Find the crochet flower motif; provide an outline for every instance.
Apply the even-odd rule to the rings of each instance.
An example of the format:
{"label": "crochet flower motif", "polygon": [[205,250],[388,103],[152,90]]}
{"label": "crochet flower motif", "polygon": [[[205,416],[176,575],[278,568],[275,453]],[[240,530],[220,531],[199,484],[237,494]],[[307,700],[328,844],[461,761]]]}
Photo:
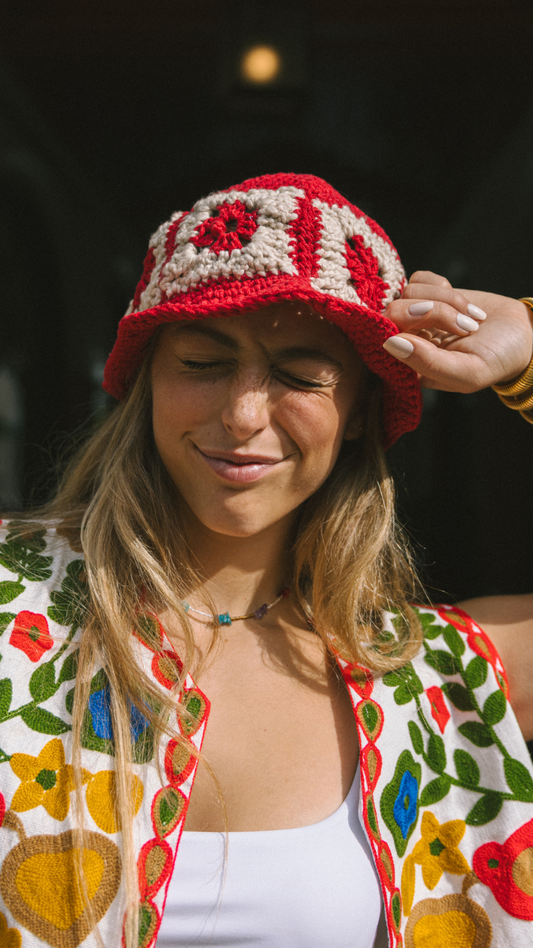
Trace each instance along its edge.
{"label": "crochet flower motif", "polygon": [[352,284],[361,300],[374,310],[381,310],[386,291],[391,287],[380,278],[379,263],[371,248],[366,248],[362,236],[357,235],[347,239],[345,246],[346,261],[350,274]]}
{"label": "crochet flower motif", "polygon": [[426,811],[423,816],[421,824],[421,838],[416,844],[412,853],[413,861],[422,867],[423,880],[428,889],[433,889],[439,881],[444,871],[458,875],[469,874],[470,868],[465,858],[457,847],[465,832],[465,822],[461,820],[454,820],[441,824],[431,812]]}
{"label": "crochet flower motif", "polygon": [[16,617],[9,641],[11,645],[23,651],[32,662],[36,662],[40,660],[44,652],[52,647],[54,641],[49,634],[47,620],[45,616],[27,611],[21,611]]}
{"label": "crochet flower motif", "polygon": [[441,732],[443,734],[447,724],[451,717],[450,712],[445,702],[441,689],[437,686],[433,686],[425,690],[431,707],[431,713]]}
{"label": "crochet flower motif", "polygon": [[218,256],[223,251],[231,252],[236,249],[242,249],[251,239],[257,228],[257,211],[248,211],[243,203],[238,200],[233,203],[223,204],[213,215],[197,227],[190,240],[198,249],[207,247]]}
{"label": "crochet flower motif", "polygon": [[[11,809],[17,812],[23,812],[42,805],[53,819],[61,821],[66,818],[70,805],[70,793],[75,787],[72,766],[65,764],[65,755],[62,741],[57,737],[48,742],[37,757],[17,752],[11,757],[10,764],[13,771],[21,781],[11,803]],[[82,769],[82,782],[86,783],[92,775]]]}

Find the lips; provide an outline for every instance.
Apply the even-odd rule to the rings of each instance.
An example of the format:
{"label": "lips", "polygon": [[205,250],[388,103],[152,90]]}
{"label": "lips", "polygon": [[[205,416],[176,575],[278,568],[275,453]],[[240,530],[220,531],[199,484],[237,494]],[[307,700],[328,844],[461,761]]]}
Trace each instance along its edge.
{"label": "lips", "polygon": [[196,450],[201,457],[214,473],[226,480],[236,483],[250,483],[260,479],[272,471],[275,466],[283,461],[284,457],[278,458],[261,455],[245,455],[232,452],[222,452],[213,450],[203,451],[195,445]]}

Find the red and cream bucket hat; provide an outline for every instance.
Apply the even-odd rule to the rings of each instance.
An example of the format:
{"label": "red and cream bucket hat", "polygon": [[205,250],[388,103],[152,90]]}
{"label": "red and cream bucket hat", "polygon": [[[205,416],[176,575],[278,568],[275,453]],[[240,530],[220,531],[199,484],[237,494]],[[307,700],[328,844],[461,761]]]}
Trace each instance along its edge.
{"label": "red and cream bucket hat", "polygon": [[383,342],[399,330],[383,313],[390,302],[401,294],[406,277],[396,250],[382,229],[323,180],[310,175],[280,174],[261,176],[198,200],[190,212],[177,212],[155,232],[150,241],[142,275],[133,300],[119,325],[117,340],[107,362],[104,377],[104,389],[119,400],[125,397],[143,360],[145,348],[157,326],[168,322],[246,313],[289,298],[307,303],[345,333],[368,368],[382,379],[384,441],[387,447],[420,422],[421,396],[416,374],[382,349]]}

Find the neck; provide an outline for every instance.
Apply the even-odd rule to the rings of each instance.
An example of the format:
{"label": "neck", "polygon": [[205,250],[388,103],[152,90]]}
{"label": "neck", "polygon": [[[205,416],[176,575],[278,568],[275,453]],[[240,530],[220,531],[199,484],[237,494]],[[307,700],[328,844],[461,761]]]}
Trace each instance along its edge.
{"label": "neck", "polygon": [[290,575],[289,547],[293,520],[287,518],[250,537],[233,537],[213,532],[198,522],[188,525],[187,534],[194,566],[200,578],[199,585],[189,593],[191,605],[198,605],[210,599],[219,613],[227,611],[232,615],[241,614],[257,609],[263,602],[271,602],[289,581]]}

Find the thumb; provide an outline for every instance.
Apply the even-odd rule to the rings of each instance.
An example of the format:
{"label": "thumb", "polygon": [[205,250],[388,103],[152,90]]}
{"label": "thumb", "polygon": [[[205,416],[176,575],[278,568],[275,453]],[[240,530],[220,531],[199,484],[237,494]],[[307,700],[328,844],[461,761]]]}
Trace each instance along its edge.
{"label": "thumb", "polygon": [[411,334],[397,334],[386,340],[382,347],[392,356],[408,365],[419,375],[420,382],[423,387],[439,389],[445,391],[469,393],[476,391],[491,383],[486,380],[487,368],[482,358],[476,354],[449,348],[440,348],[427,339]]}

